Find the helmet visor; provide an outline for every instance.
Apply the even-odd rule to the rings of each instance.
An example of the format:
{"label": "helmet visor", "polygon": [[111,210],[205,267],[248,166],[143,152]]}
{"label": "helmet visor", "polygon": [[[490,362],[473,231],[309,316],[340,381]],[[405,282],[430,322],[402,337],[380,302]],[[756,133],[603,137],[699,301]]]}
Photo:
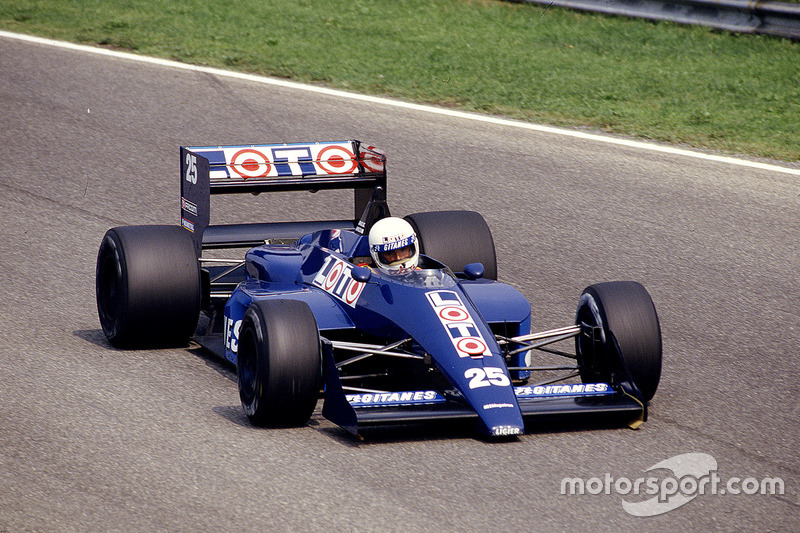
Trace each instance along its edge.
{"label": "helmet visor", "polygon": [[393,265],[397,263],[401,263],[412,256],[414,253],[414,244],[410,244],[410,245],[400,248],[387,251],[379,252],[379,256],[384,264]]}

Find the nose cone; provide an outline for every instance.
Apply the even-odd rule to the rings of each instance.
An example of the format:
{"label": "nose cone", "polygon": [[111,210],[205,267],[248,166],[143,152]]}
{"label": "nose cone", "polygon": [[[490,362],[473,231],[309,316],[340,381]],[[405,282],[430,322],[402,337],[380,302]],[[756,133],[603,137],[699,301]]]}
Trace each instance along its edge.
{"label": "nose cone", "polygon": [[[464,398],[471,406],[480,418],[482,431],[489,436],[502,437],[520,435],[524,433],[524,423],[514,389],[504,367],[498,366],[482,366],[482,359],[492,360],[497,356],[478,359],[469,359],[481,366],[474,366],[464,371],[466,380],[456,384],[460,389]],[[494,360],[494,364],[503,363]]]}

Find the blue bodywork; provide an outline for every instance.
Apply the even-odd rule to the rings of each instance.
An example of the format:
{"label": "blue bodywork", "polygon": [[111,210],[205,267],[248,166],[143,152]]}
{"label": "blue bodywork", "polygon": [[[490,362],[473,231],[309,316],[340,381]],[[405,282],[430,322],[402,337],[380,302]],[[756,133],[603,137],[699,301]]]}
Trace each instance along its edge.
{"label": "blue bodywork", "polygon": [[[520,378],[509,373],[504,355],[489,324],[500,324],[509,336],[525,335],[530,329],[530,303],[511,286],[496,281],[459,279],[446,267],[429,258],[424,258],[420,270],[393,277],[373,268],[369,282],[360,282],[353,279],[354,259],[367,256],[367,238],[352,231],[327,229],[304,236],[292,245],[265,245],[250,250],[246,256],[246,278],[236,288],[225,306],[225,358],[235,364],[239,328],[247,308],[256,300],[272,298],[302,300],[312,310],[322,337],[341,337],[351,330],[386,344],[408,338],[413,339],[416,353],[430,356],[433,365],[445,376],[453,388],[452,392],[479,415],[486,432],[493,434],[520,434],[525,428],[511,380]],[[524,353],[516,355],[514,366],[524,366]],[[328,383],[338,377],[326,373]]]}
{"label": "blue bodywork", "polygon": [[[422,255],[418,270],[394,276],[369,267],[368,232],[370,225],[388,214],[385,198],[386,181],[385,156],[378,150],[359,141],[334,142],[181,148],[181,226],[190,233],[201,266],[205,249],[248,248],[242,264],[203,267],[203,309],[195,337],[199,343],[236,365],[241,323],[249,306],[256,301],[274,299],[303,301],[311,310],[320,334],[325,396],[322,415],[355,434],[360,426],[438,420],[478,420],[484,433],[498,437],[524,433],[523,418],[556,418],[571,414],[617,414],[633,421],[646,416],[645,406],[625,390],[626,381],[613,386],[603,383],[525,386],[530,373],[528,341],[532,309],[527,299],[510,285],[481,277],[482,265],[462,263],[457,274],[436,259]],[[326,189],[352,189],[354,193],[354,219],[340,220],[210,225],[210,195],[278,191],[316,191]],[[556,340],[597,333],[573,327],[546,333]],[[494,247],[491,243],[490,261],[494,261]]]}

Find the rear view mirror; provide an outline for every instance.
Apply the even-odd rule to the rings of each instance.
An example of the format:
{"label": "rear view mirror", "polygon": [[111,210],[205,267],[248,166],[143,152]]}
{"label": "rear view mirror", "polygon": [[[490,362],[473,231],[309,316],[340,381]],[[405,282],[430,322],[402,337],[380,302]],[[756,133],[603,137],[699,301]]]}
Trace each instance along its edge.
{"label": "rear view mirror", "polygon": [[352,269],[351,274],[352,278],[357,282],[366,283],[371,279],[372,272],[370,268],[365,266],[357,266]]}
{"label": "rear view mirror", "polygon": [[484,265],[481,263],[471,263],[464,266],[464,273],[467,279],[474,280],[478,279],[483,277],[485,272]]}

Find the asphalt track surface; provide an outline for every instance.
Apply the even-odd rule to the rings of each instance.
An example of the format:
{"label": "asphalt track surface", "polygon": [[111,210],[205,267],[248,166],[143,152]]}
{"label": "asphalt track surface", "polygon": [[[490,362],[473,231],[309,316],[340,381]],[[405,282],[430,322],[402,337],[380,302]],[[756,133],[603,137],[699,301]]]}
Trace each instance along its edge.
{"label": "asphalt track surface", "polygon": [[[800,519],[800,320],[798,316],[798,252],[800,188],[796,165],[772,162],[760,168],[531,129],[285,87],[26,42],[0,36],[0,307],[0,531],[298,531],[659,530],[796,530]],[[390,205],[396,214],[439,209],[474,209],[484,214],[495,236],[501,278],[519,288],[534,304],[533,329],[570,325],[580,291],[593,282],[630,278],[646,284],[658,308],[664,339],[664,371],[648,420],[639,430],[558,425],[531,428],[524,437],[499,443],[481,439],[469,428],[391,428],[367,433],[365,441],[354,440],[316,413],[306,427],[282,430],[255,429],[242,415],[233,370],[197,348],[120,352],[107,345],[98,324],[94,299],[94,263],[103,232],[116,225],[178,221],[178,146],[187,145],[333,140],[358,137],[388,152]],[[212,220],[298,220],[308,217],[351,216],[349,197],[319,193],[214,200]],[[622,507],[653,496],[632,493],[621,478],[632,481],[654,477],[663,496],[680,480],[686,503],[657,516],[635,517]],[[692,477],[675,469],[676,457],[691,452],[714,458],[717,492],[693,490]],[[746,494],[767,478],[783,480],[783,494]],[[561,493],[564,478],[582,478],[588,487],[583,495]],[[665,460],[674,467],[647,470]]]}

